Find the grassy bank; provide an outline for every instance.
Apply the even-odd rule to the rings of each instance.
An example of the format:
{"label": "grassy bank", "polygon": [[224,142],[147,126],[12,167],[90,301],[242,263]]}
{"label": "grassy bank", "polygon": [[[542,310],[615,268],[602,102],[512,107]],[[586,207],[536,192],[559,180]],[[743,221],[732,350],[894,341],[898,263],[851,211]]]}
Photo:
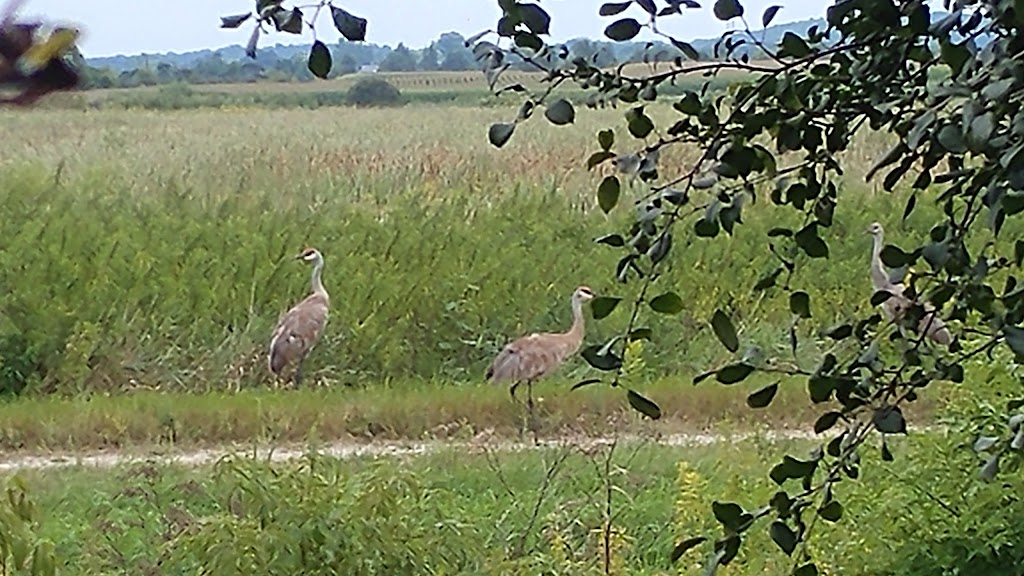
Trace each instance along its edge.
{"label": "grassy bank", "polygon": [[[475,384],[465,385],[424,381],[407,381],[378,386],[290,391],[246,390],[239,393],[214,392],[199,394],[138,391],[129,394],[67,398],[30,396],[0,404],[0,452],[15,453],[72,452],[111,449],[189,449],[263,441],[284,444],[304,443],[310,440],[466,440],[483,433],[512,439],[519,434],[523,407],[510,401],[506,388]],[[643,423],[627,405],[620,391],[598,386],[570,393],[571,380],[561,378],[535,388],[540,435],[551,438],[581,435],[601,436],[619,432],[658,432],[664,434],[758,429],[763,427],[809,431],[820,411],[806,400],[805,386],[796,380],[784,381],[773,404],[768,409],[753,411],[745,406],[746,395],[769,382],[759,377],[735,387],[693,386],[687,378],[660,379],[643,388],[645,394],[659,403],[665,416],[657,424]],[[916,427],[930,423],[937,404],[927,397],[906,412]]]}

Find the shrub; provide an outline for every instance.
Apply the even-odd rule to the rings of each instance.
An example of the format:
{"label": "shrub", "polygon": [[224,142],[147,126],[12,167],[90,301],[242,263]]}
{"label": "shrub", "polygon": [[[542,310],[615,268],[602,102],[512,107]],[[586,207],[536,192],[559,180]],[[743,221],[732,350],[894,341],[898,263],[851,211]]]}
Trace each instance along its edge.
{"label": "shrub", "polygon": [[365,78],[357,81],[349,90],[347,96],[347,103],[358,107],[371,107],[400,106],[405,103],[405,99],[399,89],[382,78]]}

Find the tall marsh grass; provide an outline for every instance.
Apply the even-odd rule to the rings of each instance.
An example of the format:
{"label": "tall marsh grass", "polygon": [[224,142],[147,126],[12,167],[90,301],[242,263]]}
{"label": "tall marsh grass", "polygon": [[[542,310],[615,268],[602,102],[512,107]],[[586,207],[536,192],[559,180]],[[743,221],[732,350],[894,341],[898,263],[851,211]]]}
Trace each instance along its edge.
{"label": "tall marsh grass", "polygon": [[[289,258],[306,245],[316,245],[326,256],[325,282],[332,296],[332,315],[323,341],[311,357],[307,374],[324,383],[357,383],[409,378],[479,381],[489,359],[507,339],[529,331],[562,329],[569,324],[569,296],[575,285],[587,283],[599,293],[620,294],[626,289],[611,279],[617,253],[592,241],[629,217],[621,211],[608,218],[595,206],[593,190],[601,175],[582,168],[599,128],[621,121],[621,110],[582,113],[572,130],[531,121],[503,151],[486,145],[487,123],[507,117],[508,109],[409,107],[399,110],[238,110],[174,112],[50,111],[0,115],[0,135],[8,149],[0,161],[0,350],[5,368],[0,388],[49,392],[115,391],[138,387],[186,390],[228,389],[266,384],[263,355],[269,333],[278,315],[308,292],[308,269]],[[770,206],[763,195],[748,211],[735,236],[717,239],[681,238],[662,282],[682,294],[689,307],[680,317],[652,318],[657,341],[645,347],[641,378],[699,371],[722,354],[706,324],[712,308],[736,306],[738,314],[760,308],[757,323],[737,315],[746,337],[767,346],[786,346],[787,310],[769,313],[749,288],[772,264],[763,233],[794,216]],[[869,305],[867,224],[876,218],[886,223],[895,242],[904,235],[895,217],[905,200],[902,194],[873,193],[854,168],[830,239],[832,260],[807,267],[798,281],[811,286],[813,314],[828,323]],[[866,164],[884,149],[885,138],[863,135],[850,164]],[[595,343],[623,326],[626,314],[590,324],[587,340]],[[911,220],[918,230],[935,220],[939,210],[924,200]],[[684,166],[696,153],[683,149],[663,161]],[[671,111],[656,107],[651,113],[664,118]],[[617,126],[620,143],[629,136]]]}

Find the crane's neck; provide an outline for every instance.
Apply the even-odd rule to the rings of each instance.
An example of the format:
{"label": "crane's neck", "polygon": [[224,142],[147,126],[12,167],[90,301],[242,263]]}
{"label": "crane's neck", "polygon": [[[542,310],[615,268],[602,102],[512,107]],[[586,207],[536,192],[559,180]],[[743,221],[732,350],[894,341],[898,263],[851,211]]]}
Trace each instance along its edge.
{"label": "crane's neck", "polygon": [[582,342],[584,333],[585,323],[583,311],[583,302],[577,298],[573,298],[572,302],[573,322],[567,334],[573,342],[577,348]]}
{"label": "crane's neck", "polygon": [[327,293],[322,283],[322,273],[324,262],[322,258],[320,258],[315,261],[311,276],[311,282],[312,290],[314,293],[326,295]]}
{"label": "crane's neck", "polygon": [[873,235],[873,244],[871,262],[871,275],[873,284],[876,289],[880,289],[891,284],[888,274],[885,269],[880,255],[884,244],[883,235],[880,233]]}

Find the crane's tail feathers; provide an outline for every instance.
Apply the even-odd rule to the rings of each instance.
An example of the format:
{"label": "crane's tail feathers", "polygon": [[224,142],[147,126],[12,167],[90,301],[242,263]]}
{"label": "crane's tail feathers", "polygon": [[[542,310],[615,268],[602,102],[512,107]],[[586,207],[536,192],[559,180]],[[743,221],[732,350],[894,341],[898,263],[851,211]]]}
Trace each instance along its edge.
{"label": "crane's tail feathers", "polygon": [[286,364],[286,361],[283,355],[279,354],[271,354],[268,359],[268,366],[271,372],[276,375],[280,375]]}
{"label": "crane's tail feathers", "polygon": [[494,370],[493,366],[488,368],[485,374],[485,380],[491,380],[494,374]]}

